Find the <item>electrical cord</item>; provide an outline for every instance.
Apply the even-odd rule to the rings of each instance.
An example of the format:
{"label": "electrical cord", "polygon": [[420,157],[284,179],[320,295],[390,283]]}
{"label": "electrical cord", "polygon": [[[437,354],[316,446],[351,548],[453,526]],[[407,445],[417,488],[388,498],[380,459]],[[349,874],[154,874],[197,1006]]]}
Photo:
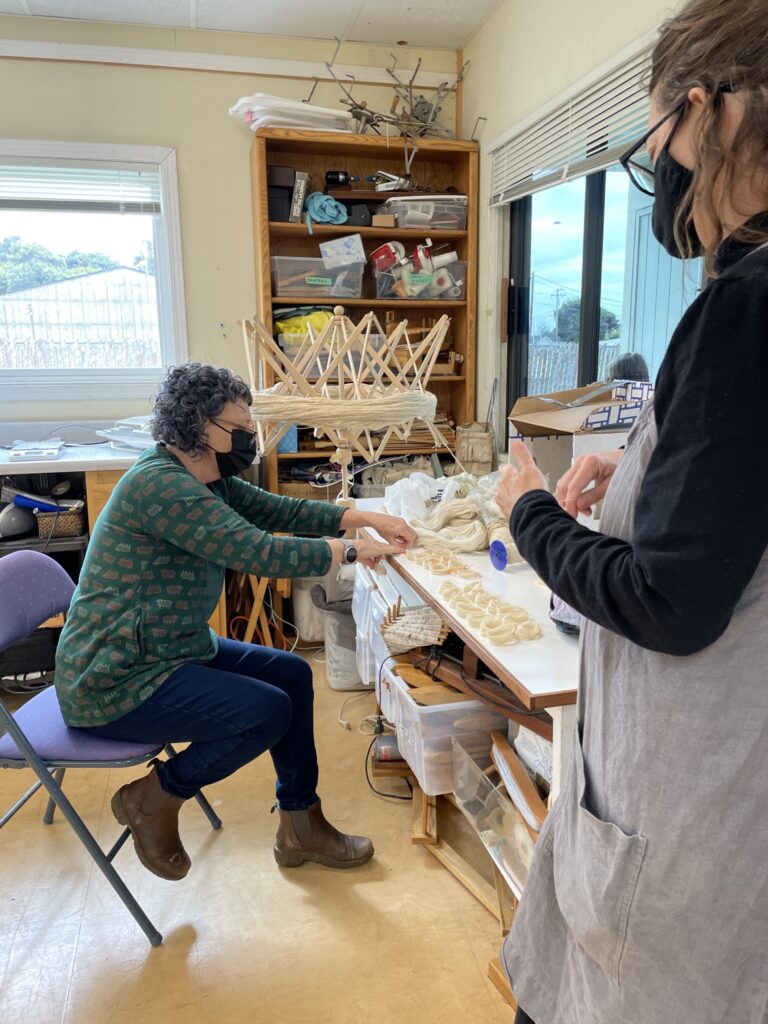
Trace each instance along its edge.
{"label": "electrical cord", "polygon": [[375,692],[369,689],[364,691],[356,693],[344,699],[339,709],[337,720],[338,724],[347,730],[351,730],[352,727],[350,722],[343,717],[345,706],[350,703],[368,696],[369,696]]}
{"label": "electrical cord", "polygon": [[409,796],[397,795],[399,794],[386,793],[375,788],[370,778],[368,762],[370,757],[371,752],[378,736],[374,736],[366,752],[364,764],[366,781],[373,793],[382,798],[403,801],[411,801],[413,797],[413,791],[408,779],[404,779],[410,792]]}

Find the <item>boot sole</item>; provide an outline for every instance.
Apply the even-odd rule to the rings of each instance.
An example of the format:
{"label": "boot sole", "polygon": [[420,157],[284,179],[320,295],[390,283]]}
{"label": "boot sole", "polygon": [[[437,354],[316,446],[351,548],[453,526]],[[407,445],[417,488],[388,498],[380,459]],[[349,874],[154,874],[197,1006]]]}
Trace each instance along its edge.
{"label": "boot sole", "polygon": [[176,881],[182,880],[188,874],[191,863],[183,875],[171,875],[160,872],[146,857],[142,847],[131,827],[130,821],[122,800],[122,788],[113,795],[111,802],[111,808],[113,815],[120,825],[129,828],[137,856],[143,866],[154,875],[165,880]]}
{"label": "boot sole", "polygon": [[287,868],[296,868],[307,862],[317,863],[323,866],[336,869],[346,869],[359,867],[369,862],[374,854],[374,850],[362,857],[351,860],[336,860],[320,854],[294,851],[285,851],[273,846],[274,857],[279,866]]}

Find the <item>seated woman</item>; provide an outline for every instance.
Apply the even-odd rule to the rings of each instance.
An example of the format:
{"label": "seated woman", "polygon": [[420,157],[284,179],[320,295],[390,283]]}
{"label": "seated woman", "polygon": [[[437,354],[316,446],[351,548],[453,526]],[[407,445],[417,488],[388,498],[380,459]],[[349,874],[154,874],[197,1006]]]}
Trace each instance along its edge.
{"label": "seated woman", "polygon": [[[292,868],[308,860],[337,868],[356,867],[373,857],[370,839],[342,834],[326,821],[316,792],[318,770],[313,731],[313,696],[311,667],[297,655],[216,637],[207,624],[222,591],[225,568],[271,578],[322,576],[334,565],[357,558],[370,565],[387,553],[400,553],[415,540],[404,520],[375,513],[363,513],[326,503],[274,496],[237,476],[254,461],[256,450],[250,413],[251,393],[243,381],[230,371],[192,362],[170,370],[155,401],[152,431],[158,443],[144,453],[120,480],[95,527],[57,651],[55,685],[65,722],[111,739],[150,743],[189,742],[190,746],[166,762],[154,760],[149,774],[117,790],[111,801],[116,820],[130,827],[139,859],[151,871],[166,879],[182,879],[192,866],[178,833],[178,815],[183,802],[269,750],[276,770],[280,824],[273,852],[279,865]],[[388,543],[359,540],[352,549],[344,540],[279,537],[268,531],[330,536],[361,526],[373,526]]]}

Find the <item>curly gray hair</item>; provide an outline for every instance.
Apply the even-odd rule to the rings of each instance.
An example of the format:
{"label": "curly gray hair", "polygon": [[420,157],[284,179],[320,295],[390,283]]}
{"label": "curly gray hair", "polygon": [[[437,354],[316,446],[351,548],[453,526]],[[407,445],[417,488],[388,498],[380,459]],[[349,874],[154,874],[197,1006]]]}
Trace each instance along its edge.
{"label": "curly gray hair", "polygon": [[241,378],[230,370],[196,362],[192,362],[170,368],[154,400],[151,431],[154,438],[190,454],[203,454],[206,449],[204,430],[207,421],[219,415],[228,402],[242,401],[250,406],[252,400],[251,391]]}

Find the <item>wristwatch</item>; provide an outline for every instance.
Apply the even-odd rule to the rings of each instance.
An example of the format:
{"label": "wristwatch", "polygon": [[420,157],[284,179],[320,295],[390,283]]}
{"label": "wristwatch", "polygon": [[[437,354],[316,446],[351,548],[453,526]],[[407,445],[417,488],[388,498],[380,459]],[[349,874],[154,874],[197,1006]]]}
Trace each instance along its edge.
{"label": "wristwatch", "polygon": [[344,546],[344,552],[342,560],[344,564],[352,564],[356,562],[358,555],[357,549],[351,541],[342,539],[342,543]]}

